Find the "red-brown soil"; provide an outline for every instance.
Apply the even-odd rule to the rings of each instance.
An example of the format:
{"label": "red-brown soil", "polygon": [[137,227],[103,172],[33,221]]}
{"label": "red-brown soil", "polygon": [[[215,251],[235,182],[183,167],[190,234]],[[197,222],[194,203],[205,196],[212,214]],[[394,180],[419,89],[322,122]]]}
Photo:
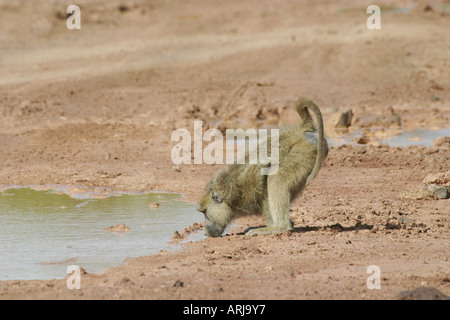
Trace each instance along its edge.
{"label": "red-brown soil", "polygon": [[[396,1],[395,5],[401,7],[416,6],[406,14],[392,11],[393,1],[377,1],[383,9],[381,30],[367,30],[366,4],[351,0],[330,1],[209,1],[203,0],[143,1],[97,1],[77,0],[82,10],[82,30],[66,29],[65,11],[71,1],[6,1],[0,0],[0,185],[81,185],[127,191],[152,191],[163,190],[183,193],[188,201],[197,202],[206,183],[221,165],[181,165],[177,169],[171,160],[171,132],[184,127],[193,132],[193,120],[202,120],[210,127],[227,128],[293,124],[299,120],[291,105],[299,95],[309,97],[319,105],[323,113],[328,137],[337,137],[334,127],[341,112],[352,109],[354,116],[350,131],[370,127],[382,135],[390,129],[390,122],[369,122],[375,115],[387,120],[393,114],[399,115],[403,130],[448,128],[450,113],[450,14],[443,9],[449,1],[433,1],[432,10],[424,10],[427,1]],[[448,172],[450,168],[450,150],[448,146],[394,148],[372,141],[368,144],[332,147],[319,175],[291,206],[291,217],[296,227],[295,231],[279,235],[248,237],[241,234],[247,227],[265,224],[262,218],[239,219],[228,235],[183,245],[183,250],[132,259],[101,274],[83,274],[81,290],[68,290],[65,280],[0,281],[0,299],[385,299],[394,299],[400,291],[428,285],[450,295],[450,211],[449,200],[407,199],[401,195],[408,190],[421,190],[426,175]],[[366,284],[370,265],[380,266],[381,290],[369,290]]]}

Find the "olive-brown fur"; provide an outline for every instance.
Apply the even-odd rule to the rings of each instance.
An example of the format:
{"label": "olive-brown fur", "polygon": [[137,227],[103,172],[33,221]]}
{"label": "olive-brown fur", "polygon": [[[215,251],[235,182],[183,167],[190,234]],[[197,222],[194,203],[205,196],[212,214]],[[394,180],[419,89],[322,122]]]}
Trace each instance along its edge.
{"label": "olive-brown fur", "polygon": [[[328,152],[327,142],[324,137],[322,116],[318,107],[311,100],[300,98],[296,105],[296,109],[302,119],[302,123],[293,128],[280,130],[279,137],[279,162],[278,171],[272,175],[265,175],[261,173],[261,168],[270,166],[259,163],[255,164],[234,164],[221,171],[208,183],[206,192],[200,200],[198,211],[205,213],[205,234],[209,236],[220,236],[229,222],[238,217],[255,214],[262,214],[266,221],[267,226],[250,230],[245,234],[250,235],[277,233],[292,230],[293,224],[289,218],[290,203],[318,173]],[[313,111],[317,120],[317,131],[307,108]],[[270,136],[266,142],[270,151]]]}

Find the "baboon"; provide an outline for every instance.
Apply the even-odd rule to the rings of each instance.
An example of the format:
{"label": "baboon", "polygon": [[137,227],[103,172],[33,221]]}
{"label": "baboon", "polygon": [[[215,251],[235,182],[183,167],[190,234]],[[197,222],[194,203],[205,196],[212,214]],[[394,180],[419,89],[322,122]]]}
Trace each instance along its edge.
{"label": "baboon", "polygon": [[[233,164],[217,174],[208,184],[205,193],[200,200],[198,210],[205,215],[205,235],[213,237],[221,236],[225,228],[233,219],[243,216],[255,214],[262,214],[266,222],[266,227],[253,228],[245,232],[247,236],[285,232],[293,229],[293,224],[289,217],[291,200],[298,196],[308,183],[316,177],[328,152],[328,145],[324,136],[323,121],[320,109],[310,100],[301,97],[297,102],[295,108],[303,121],[297,126],[279,132],[279,160],[278,171],[272,175],[263,175],[260,170],[263,164]],[[307,108],[315,114],[317,125],[316,131],[313,120]],[[268,144],[271,139],[267,139]]]}

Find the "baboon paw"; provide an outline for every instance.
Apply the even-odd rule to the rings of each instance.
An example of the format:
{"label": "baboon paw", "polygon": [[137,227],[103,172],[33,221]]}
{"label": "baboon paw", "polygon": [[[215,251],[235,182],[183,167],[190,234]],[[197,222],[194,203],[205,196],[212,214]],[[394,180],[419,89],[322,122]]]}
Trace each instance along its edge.
{"label": "baboon paw", "polygon": [[252,229],[246,232],[245,235],[248,236],[264,235],[281,233],[289,231],[291,229],[278,229],[267,227],[260,227],[262,228],[258,228]]}

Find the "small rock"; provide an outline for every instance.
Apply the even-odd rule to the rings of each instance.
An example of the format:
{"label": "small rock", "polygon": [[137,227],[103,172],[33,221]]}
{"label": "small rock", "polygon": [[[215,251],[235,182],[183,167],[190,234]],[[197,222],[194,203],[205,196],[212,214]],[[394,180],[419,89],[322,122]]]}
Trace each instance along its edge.
{"label": "small rock", "polygon": [[294,277],[295,275],[294,271],[291,269],[287,269],[289,270],[285,270],[284,274],[286,275],[284,276],[290,277]]}
{"label": "small rock", "polygon": [[424,11],[427,12],[433,11],[433,9],[431,5],[427,4],[424,8]]}
{"label": "small rock", "polygon": [[430,184],[428,185],[427,185],[426,189],[434,193],[435,191],[441,187],[442,186],[440,186],[436,184]]}
{"label": "small rock", "polygon": [[338,134],[342,134],[347,132],[348,131],[348,127],[352,124],[351,123],[353,116],[353,114],[352,109],[350,109],[345,112],[341,113],[340,117],[336,125],[335,124],[335,129]]}
{"label": "small rock", "polygon": [[155,202],[153,202],[149,204],[149,207],[152,209],[156,209],[160,207],[159,203]]}
{"label": "small rock", "polygon": [[177,231],[174,231],[172,238],[174,240],[182,240],[184,237],[178,232],[180,231],[175,230]]}
{"label": "small rock", "polygon": [[450,197],[450,188],[446,187],[438,187],[434,192],[434,193],[438,198],[443,199],[449,199]]}
{"label": "small rock", "polygon": [[173,287],[183,287],[184,285],[184,283],[182,281],[178,280],[177,279],[173,285]]}
{"label": "small rock", "polygon": [[381,148],[382,146],[382,142],[379,140],[375,140],[370,142],[369,141],[368,145],[373,147],[376,148]]}
{"label": "small rock", "polygon": [[436,96],[434,96],[434,95],[430,97],[430,99],[432,102],[436,102],[440,100],[440,98]]}
{"label": "small rock", "polygon": [[80,271],[81,276],[82,275],[85,275],[89,273],[84,269],[85,268],[79,267]]}
{"label": "small rock", "polygon": [[439,137],[434,140],[433,141],[433,145],[438,147],[441,146],[446,146],[450,147],[450,137]]}
{"label": "small rock", "polygon": [[434,199],[434,194],[432,191],[425,189],[421,189],[423,190],[410,190],[402,192],[400,196],[402,199],[413,200],[419,200],[430,199]]}
{"label": "small rock", "polygon": [[122,233],[127,232],[131,230],[132,229],[123,224],[118,224],[104,229],[103,230],[103,231],[108,232],[120,232]]}
{"label": "small rock", "polygon": [[134,285],[134,282],[130,280],[131,279],[124,277],[126,278],[124,278],[118,283],[121,285]]}
{"label": "small rock", "polygon": [[171,168],[173,169],[173,170],[177,172],[181,172],[181,168],[179,166],[175,166]]}
{"label": "small rock", "polygon": [[435,174],[431,174],[427,175],[423,181],[423,182],[425,185],[436,184],[442,186],[450,187],[450,171],[446,171],[448,172],[444,172]]}
{"label": "small rock", "polygon": [[450,297],[444,294],[435,288],[433,287],[420,287],[413,290],[409,290],[400,292],[397,296],[396,298],[399,300],[450,300]]}
{"label": "small rock", "polygon": [[355,142],[358,144],[365,144],[369,143],[370,140],[364,135],[362,136],[358,138],[357,138]]}
{"label": "small rock", "polygon": [[120,5],[118,8],[119,11],[123,13],[124,12],[128,11],[130,9],[125,5]]}
{"label": "small rock", "polygon": [[400,224],[404,224],[409,226],[413,226],[415,223],[415,221],[414,220],[403,217],[398,217],[397,219]]}

